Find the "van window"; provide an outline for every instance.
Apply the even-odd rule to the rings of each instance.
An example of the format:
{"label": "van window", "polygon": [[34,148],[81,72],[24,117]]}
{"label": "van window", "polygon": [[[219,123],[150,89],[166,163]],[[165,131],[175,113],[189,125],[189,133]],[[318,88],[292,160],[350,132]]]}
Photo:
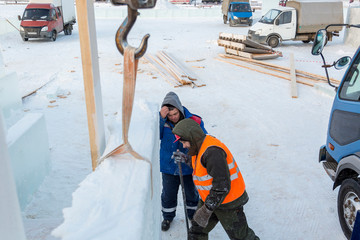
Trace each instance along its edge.
{"label": "van window", "polygon": [[47,19],[49,15],[49,10],[47,9],[26,9],[24,12],[23,16],[23,20],[47,20]]}
{"label": "van window", "polygon": [[60,8],[56,8],[57,15],[60,17],[61,17],[61,11],[58,9]]}
{"label": "van window", "polygon": [[287,12],[283,12],[279,17],[279,24],[282,24],[291,23],[292,13],[293,12],[289,11]]}
{"label": "van window", "polygon": [[281,11],[276,9],[272,9],[268,11],[259,21],[260,22],[266,24],[273,24],[275,19],[281,12]]}
{"label": "van window", "polygon": [[50,12],[51,10],[50,14],[51,20],[53,17],[57,18],[56,14],[55,9],[51,9]]}
{"label": "van window", "polygon": [[251,12],[251,8],[250,5],[246,4],[240,4],[234,3],[236,4],[231,4],[230,6],[230,10],[228,11],[233,12]]}
{"label": "van window", "polygon": [[359,66],[360,59],[360,55],[359,53],[357,57],[350,67],[345,80],[344,81],[341,87],[339,97],[344,100],[356,101],[360,101],[360,64]]}

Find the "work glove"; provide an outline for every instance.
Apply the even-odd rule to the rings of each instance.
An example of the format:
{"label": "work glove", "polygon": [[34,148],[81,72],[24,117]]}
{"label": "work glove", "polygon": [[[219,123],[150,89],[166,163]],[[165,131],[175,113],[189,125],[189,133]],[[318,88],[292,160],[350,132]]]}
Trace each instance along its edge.
{"label": "work glove", "polygon": [[178,151],[174,152],[173,153],[173,154],[171,158],[172,159],[173,159],[176,164],[179,163],[183,163],[187,164],[188,160],[188,155],[182,152]]}
{"label": "work glove", "polygon": [[205,204],[203,206],[198,209],[195,213],[193,217],[193,220],[200,226],[204,228],[208,225],[208,223],[209,219],[213,212],[207,208]]}

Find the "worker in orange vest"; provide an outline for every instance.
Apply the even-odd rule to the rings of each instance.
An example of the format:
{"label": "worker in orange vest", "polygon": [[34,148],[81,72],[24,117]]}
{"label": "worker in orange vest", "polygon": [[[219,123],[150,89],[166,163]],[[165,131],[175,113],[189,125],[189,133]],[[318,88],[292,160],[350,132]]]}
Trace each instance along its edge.
{"label": "worker in orange vest", "polygon": [[208,239],[208,234],[216,225],[220,221],[230,239],[237,240],[257,240],[259,239],[248,225],[243,210],[243,206],[247,203],[248,199],[243,178],[235,160],[227,147],[215,137],[205,134],[197,122],[191,119],[183,119],[173,129],[176,139],[182,143],[183,147],[189,149],[189,153],[173,152],[173,159],[177,162],[184,162],[192,166],[193,170],[193,179],[195,186],[198,191],[200,196],[200,200],[192,221],[192,225],[189,231],[188,239],[193,240],[199,240]]}

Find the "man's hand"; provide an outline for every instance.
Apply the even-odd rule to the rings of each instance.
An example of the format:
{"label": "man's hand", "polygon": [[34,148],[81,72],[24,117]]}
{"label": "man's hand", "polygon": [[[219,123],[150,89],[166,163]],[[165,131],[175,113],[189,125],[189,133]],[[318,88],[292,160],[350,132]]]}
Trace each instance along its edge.
{"label": "man's hand", "polygon": [[213,212],[214,211],[208,210],[205,204],[203,206],[198,209],[195,213],[193,217],[193,220],[200,226],[204,228],[208,225],[209,218],[210,218]]}
{"label": "man's hand", "polygon": [[169,108],[167,106],[163,106],[160,111],[160,114],[163,119],[167,117],[167,115],[169,112]]}
{"label": "man's hand", "polygon": [[173,154],[171,158],[172,159],[174,159],[174,161],[176,164],[180,162],[180,163],[184,163],[187,164],[188,160],[188,156],[184,153],[179,151],[178,149],[175,153],[174,151]]}

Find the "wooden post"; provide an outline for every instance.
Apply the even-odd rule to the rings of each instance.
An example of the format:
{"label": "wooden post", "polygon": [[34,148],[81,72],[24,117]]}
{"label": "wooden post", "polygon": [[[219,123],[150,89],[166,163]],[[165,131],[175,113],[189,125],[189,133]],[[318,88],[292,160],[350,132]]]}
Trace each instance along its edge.
{"label": "wooden post", "polygon": [[104,121],[103,116],[102,102],[98,56],[96,36],[95,20],[93,2],[92,0],[76,0],[77,18],[79,33],[84,82],[88,124],[90,142],[92,165],[94,171],[97,165],[97,161],[101,156],[104,151],[106,142],[105,141]]}
{"label": "wooden post", "polygon": [[297,98],[298,96],[296,81],[296,74],[294,60],[294,54],[292,53],[290,53],[290,70],[291,86],[291,92],[292,98]]}

